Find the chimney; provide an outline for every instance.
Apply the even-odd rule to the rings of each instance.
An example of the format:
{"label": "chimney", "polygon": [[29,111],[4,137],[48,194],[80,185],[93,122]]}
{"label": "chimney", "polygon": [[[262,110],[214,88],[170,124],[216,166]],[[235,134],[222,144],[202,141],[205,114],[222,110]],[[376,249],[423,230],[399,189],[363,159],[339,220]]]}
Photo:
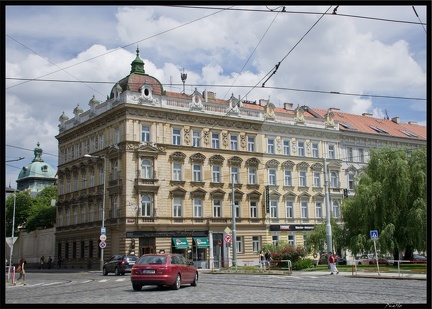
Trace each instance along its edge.
{"label": "chimney", "polygon": [[374,115],[370,113],[363,113],[362,115],[366,117],[371,117]]}
{"label": "chimney", "polygon": [[269,100],[261,99],[259,101],[259,105],[262,106],[266,106],[268,104]]}
{"label": "chimney", "polygon": [[293,103],[284,103],[284,109],[287,110],[293,110]]}
{"label": "chimney", "polygon": [[400,121],[399,117],[393,117],[391,120],[395,123],[399,124],[400,122]]}
{"label": "chimney", "polygon": [[340,109],[341,108],[330,107],[329,110],[332,111],[339,111]]}

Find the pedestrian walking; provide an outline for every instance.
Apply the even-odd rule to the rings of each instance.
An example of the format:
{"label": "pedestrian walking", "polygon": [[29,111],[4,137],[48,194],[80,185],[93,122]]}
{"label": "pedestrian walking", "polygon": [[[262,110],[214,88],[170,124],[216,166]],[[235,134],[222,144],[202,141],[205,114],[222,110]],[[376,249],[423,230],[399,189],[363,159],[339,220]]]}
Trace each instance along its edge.
{"label": "pedestrian walking", "polygon": [[51,269],[52,263],[53,260],[52,260],[51,256],[49,256],[47,264],[47,268],[50,269]]}
{"label": "pedestrian walking", "polygon": [[331,271],[330,275],[333,275],[334,273],[339,274],[339,272],[336,266],[337,258],[332,252],[329,252],[329,262]]}
{"label": "pedestrian walking", "polygon": [[39,269],[44,269],[45,267],[45,258],[43,255],[40,259],[40,264]]}
{"label": "pedestrian walking", "polygon": [[262,250],[261,249],[259,256],[260,269],[264,269],[265,271],[265,256]]}
{"label": "pedestrian walking", "polygon": [[269,251],[267,250],[265,254],[266,265],[268,268],[269,269],[270,269],[271,255]]}
{"label": "pedestrian walking", "polygon": [[16,282],[18,282],[21,278],[23,281],[23,285],[26,285],[26,276],[25,269],[26,259],[23,257],[22,256],[19,262],[19,265],[17,267],[17,271],[20,275],[19,276],[15,283],[16,286]]}

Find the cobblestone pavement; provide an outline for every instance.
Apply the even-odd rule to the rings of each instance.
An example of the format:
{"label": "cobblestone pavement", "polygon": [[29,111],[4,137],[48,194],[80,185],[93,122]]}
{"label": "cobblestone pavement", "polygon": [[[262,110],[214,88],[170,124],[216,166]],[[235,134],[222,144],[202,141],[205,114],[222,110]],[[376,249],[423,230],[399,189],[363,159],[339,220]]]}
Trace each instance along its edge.
{"label": "cobblestone pavement", "polygon": [[[295,271],[291,273],[273,271],[258,273],[252,275],[232,272],[228,273],[221,271],[199,270],[200,275],[197,287],[185,286],[176,292],[168,288],[158,288],[154,286],[145,286],[140,292],[133,291],[130,281],[130,275],[118,276],[113,275],[103,276],[100,271],[70,270],[27,270],[27,286],[6,284],[6,305],[15,304],[121,304],[123,309],[125,304],[182,304],[242,304],[313,304],[317,305],[328,304],[373,304],[381,308],[408,308],[414,304],[427,305],[427,288],[426,275],[404,274],[400,277],[397,273],[386,274],[368,273],[354,275],[350,272],[341,272],[336,275],[321,271]],[[375,280],[377,279],[400,279],[398,280]]]}

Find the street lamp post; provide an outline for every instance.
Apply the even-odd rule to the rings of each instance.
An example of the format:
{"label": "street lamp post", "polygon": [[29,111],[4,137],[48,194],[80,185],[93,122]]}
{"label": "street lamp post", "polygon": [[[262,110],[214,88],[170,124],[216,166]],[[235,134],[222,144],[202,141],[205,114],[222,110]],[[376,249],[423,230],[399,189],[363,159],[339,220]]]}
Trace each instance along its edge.
{"label": "street lamp post", "polygon": [[[87,154],[83,156],[89,158],[102,158],[104,161],[104,168],[103,172],[104,174],[103,193],[103,199],[102,212],[102,216],[101,235],[103,230],[105,229],[105,209],[106,189],[106,157],[104,156],[94,156]],[[104,248],[101,247],[100,267],[101,272],[103,270],[104,258]]]}
{"label": "street lamp post", "polygon": [[14,201],[13,212],[12,231],[12,238],[10,246],[10,255],[8,271],[8,281],[10,280],[12,263],[13,256],[14,238],[15,220],[16,201],[16,189],[15,187],[14,194]]}
{"label": "street lamp post", "polygon": [[[16,187],[14,190],[14,198],[13,215],[11,240],[10,249],[10,255],[8,271],[8,280],[10,280],[10,276],[11,276],[10,272],[12,265],[13,256],[14,238],[15,220],[16,202]],[[6,160],[6,162],[19,161],[24,159],[24,157],[19,157],[18,159]]]}
{"label": "street lamp post", "polygon": [[[326,211],[326,227],[327,247],[327,253],[331,252],[333,253],[332,237],[332,233],[330,217],[331,212],[330,211],[330,207],[328,185],[327,164],[326,158],[324,158],[324,173],[325,191]],[[327,254],[328,258],[329,258],[330,254]]]}
{"label": "street lamp post", "polygon": [[234,186],[235,180],[235,175],[233,172],[232,177],[232,237],[233,257],[233,262],[232,260],[233,266],[237,268],[237,256],[236,237],[236,222],[235,203],[235,188],[234,190],[235,184]]}

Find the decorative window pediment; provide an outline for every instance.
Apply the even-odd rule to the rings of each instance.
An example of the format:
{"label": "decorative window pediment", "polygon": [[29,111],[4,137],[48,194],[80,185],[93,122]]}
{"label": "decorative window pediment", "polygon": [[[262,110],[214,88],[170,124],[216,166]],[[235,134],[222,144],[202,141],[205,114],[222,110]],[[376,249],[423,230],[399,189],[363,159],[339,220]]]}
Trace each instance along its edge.
{"label": "decorative window pediment", "polygon": [[269,192],[269,194],[271,197],[275,197],[279,198],[281,195],[282,194],[275,190],[271,190],[273,191]]}
{"label": "decorative window pediment", "polygon": [[202,189],[203,188],[199,188],[191,192],[190,193],[191,197],[194,198],[204,198],[206,193],[208,192]]}
{"label": "decorative window pediment", "polygon": [[222,165],[225,159],[223,156],[219,155],[213,155],[213,156],[209,158],[209,162],[213,165]]}
{"label": "decorative window pediment", "polygon": [[197,163],[202,163],[204,162],[206,158],[203,154],[199,153],[195,153],[197,154],[193,154],[190,158],[192,162]]}
{"label": "decorative window pediment", "polygon": [[297,164],[297,166],[298,169],[307,169],[309,167],[309,163],[308,163],[304,161],[303,161]]}
{"label": "decorative window pediment", "polygon": [[231,167],[232,166],[240,166],[243,161],[243,159],[237,156],[232,156],[234,157],[231,157],[228,161]]}
{"label": "decorative window pediment", "polygon": [[289,160],[286,161],[282,163],[282,168],[287,169],[294,169],[292,168],[296,165],[295,164],[293,161]]}
{"label": "decorative window pediment", "polygon": [[274,159],[271,160],[266,163],[267,168],[277,168],[279,166],[280,162]]}
{"label": "decorative window pediment", "polygon": [[259,191],[255,190],[247,194],[248,199],[251,200],[259,200],[260,196],[262,195]]}
{"label": "decorative window pediment", "polygon": [[249,159],[245,162],[246,166],[257,167],[260,163],[260,161],[256,158],[251,158]]}
{"label": "decorative window pediment", "polygon": [[315,163],[311,165],[311,169],[317,171],[322,170],[323,166],[323,164],[319,163]]}
{"label": "decorative window pediment", "polygon": [[291,199],[296,197],[297,195],[292,191],[287,192],[285,195],[284,193],[284,198],[286,199],[290,199],[291,197]]}
{"label": "decorative window pediment", "polygon": [[346,172],[349,173],[357,173],[357,169],[352,165],[351,164],[348,168],[347,166]]}
{"label": "decorative window pediment", "polygon": [[214,199],[221,199],[225,196],[226,192],[220,189],[219,189],[212,191],[210,194],[210,196]]}
{"label": "decorative window pediment", "polygon": [[174,197],[184,197],[186,195],[187,191],[184,189],[180,187],[178,187],[170,191],[171,196]]}
{"label": "decorative window pediment", "polygon": [[312,196],[310,194],[306,192],[301,192],[303,193],[299,194],[299,198],[309,198]]}
{"label": "decorative window pediment", "polygon": [[180,152],[174,152],[174,153],[170,155],[170,159],[173,161],[181,162],[185,162],[184,161],[186,157],[186,155],[184,153]]}

